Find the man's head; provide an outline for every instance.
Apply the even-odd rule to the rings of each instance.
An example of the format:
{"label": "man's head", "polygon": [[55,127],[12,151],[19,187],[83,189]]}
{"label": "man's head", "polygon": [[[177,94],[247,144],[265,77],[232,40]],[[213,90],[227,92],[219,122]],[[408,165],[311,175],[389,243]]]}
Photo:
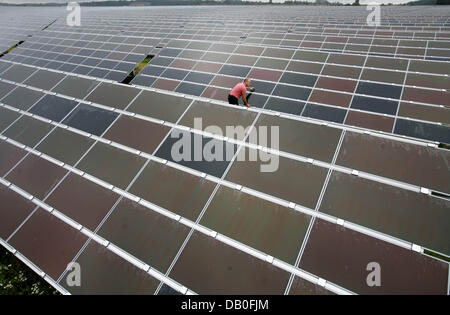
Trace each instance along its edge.
{"label": "man's head", "polygon": [[248,87],[251,85],[251,79],[250,78],[246,78],[244,81],[245,86]]}

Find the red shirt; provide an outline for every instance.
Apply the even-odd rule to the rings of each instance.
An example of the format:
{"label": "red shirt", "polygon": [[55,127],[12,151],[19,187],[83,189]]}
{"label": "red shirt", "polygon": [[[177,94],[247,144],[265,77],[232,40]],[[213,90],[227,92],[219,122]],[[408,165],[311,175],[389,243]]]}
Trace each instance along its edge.
{"label": "red shirt", "polygon": [[238,99],[243,95],[245,95],[245,94],[247,90],[246,85],[242,82],[237,84],[236,85],[231,91],[230,94]]}

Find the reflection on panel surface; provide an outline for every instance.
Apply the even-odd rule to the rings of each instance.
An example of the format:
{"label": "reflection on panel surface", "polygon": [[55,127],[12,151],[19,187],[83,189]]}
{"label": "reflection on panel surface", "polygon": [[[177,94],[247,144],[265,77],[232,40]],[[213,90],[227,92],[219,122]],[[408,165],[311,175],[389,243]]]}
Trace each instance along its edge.
{"label": "reflection on panel surface", "polygon": [[130,189],[130,192],[142,198],[173,212],[189,219],[195,221],[206,203],[214,188],[215,184],[200,177],[154,162],[150,162],[144,169]]}
{"label": "reflection on panel surface", "polygon": [[[280,198],[314,209],[325,179],[327,170],[310,164],[296,161],[279,156],[278,168],[276,170],[276,156],[259,151],[259,156],[256,161],[249,161],[250,154],[256,154],[255,150],[251,149],[245,149],[245,156],[248,158],[244,161],[235,161],[227,174],[226,179],[231,181],[268,194]],[[260,172],[260,165],[273,165],[275,172]],[[262,157],[267,160],[271,159],[272,162],[264,162],[259,158]]]}
{"label": "reflection on panel surface", "polygon": [[431,104],[438,105],[450,106],[450,94],[447,90],[443,91],[444,90],[436,90],[422,89],[409,87],[405,87],[402,94],[402,100]]}
{"label": "reflection on panel surface", "polygon": [[306,101],[311,93],[311,89],[289,85],[279,84],[274,88],[273,95],[293,99]]}
{"label": "reflection on panel surface", "polygon": [[0,176],[3,176],[27,154],[27,151],[21,149],[5,141],[0,141]]}
{"label": "reflection on panel surface", "polygon": [[0,237],[6,241],[19,226],[31,213],[36,206],[35,204],[3,185],[0,185],[0,217],[1,221],[0,228]]}
{"label": "reflection on panel surface", "polygon": [[[299,267],[304,269],[359,294],[446,294],[449,265],[445,263],[413,251],[399,247],[331,223],[316,219],[304,251]],[[368,286],[366,280],[370,272],[366,269],[370,262],[377,262],[381,268],[381,286]]]}
{"label": "reflection on panel surface", "polygon": [[335,78],[325,77],[320,77],[316,84],[316,88],[330,89],[339,91],[343,91],[351,93],[354,92],[356,85],[356,81],[352,80],[347,80]]}
{"label": "reflection on panel surface", "polygon": [[20,83],[21,82],[22,82],[32,74],[36,71],[36,68],[20,65],[13,65],[12,67],[7,70],[3,73],[2,73],[1,77],[8,80]]}
{"label": "reflection on panel surface", "polygon": [[122,114],[106,133],[103,137],[124,145],[147,153],[152,154],[157,147],[168,133],[170,129],[169,127],[143,120],[123,115]]}
{"label": "reflection on panel surface", "polygon": [[7,137],[11,138],[19,142],[28,146],[33,147],[53,128],[53,126],[36,119],[27,116],[23,116],[19,119],[2,134]]}
{"label": "reflection on panel surface", "polygon": [[65,223],[51,214],[44,210],[38,209],[14,235],[9,242],[16,249],[56,281],[81,248],[88,238],[83,234]]}
{"label": "reflection on panel surface", "polygon": [[68,76],[60,82],[57,86],[52,89],[53,92],[59,93],[81,99],[83,99],[98,85],[98,81],[83,78]]}
{"label": "reflection on panel surface", "polygon": [[205,90],[206,86],[198,84],[194,84],[185,82],[181,82],[177,87],[175,90],[175,92],[186,94],[194,96],[200,96],[203,92]]}
{"label": "reflection on panel surface", "polygon": [[13,90],[6,96],[0,101],[7,105],[23,110],[27,110],[35,104],[39,99],[45,95],[40,92],[19,86]]}
{"label": "reflection on panel surface", "polygon": [[269,202],[247,194],[222,186],[218,190],[199,223],[205,226],[238,241],[294,265],[296,259],[309,224],[310,217],[292,210]]}
{"label": "reflection on panel surface", "polygon": [[299,115],[301,114],[305,105],[305,103],[281,98],[274,97],[270,97],[267,102],[264,108],[267,109],[281,112],[290,114]]}
{"label": "reflection on panel surface", "polygon": [[355,95],[353,98],[351,105],[351,108],[367,111],[378,113],[385,114],[395,115],[397,111],[398,101],[382,99]]}
{"label": "reflection on panel surface", "polygon": [[1,132],[7,128],[10,125],[18,118],[20,117],[20,114],[16,112],[4,108],[0,108],[0,132]]}
{"label": "reflection on panel surface", "polygon": [[158,119],[166,120],[172,122],[176,122],[183,112],[185,111],[191,100],[186,99],[169,95],[162,94],[153,92],[144,91],[134,100],[128,109],[128,111]]}
{"label": "reflection on panel surface", "polygon": [[124,109],[134,98],[140,90],[123,85],[104,83],[100,83],[95,89],[92,93],[90,93],[86,100],[96,103],[120,109]]}
{"label": "reflection on panel surface", "polygon": [[36,150],[46,154],[54,158],[70,165],[74,165],[78,161],[94,142],[94,140],[70,131],[57,127],[37,146]]}
{"label": "reflection on panel surface", "polygon": [[58,183],[68,171],[63,168],[58,166],[44,159],[33,154],[29,154],[26,158],[11,171],[6,178],[13,183],[40,199],[44,198]]}
{"label": "reflection on panel surface", "polygon": [[153,211],[127,199],[122,199],[98,232],[103,237],[151,266],[161,272],[165,273],[186,237],[189,231],[188,227]]}
{"label": "reflection on panel surface", "polygon": [[440,122],[445,124],[450,125],[450,109],[446,107],[435,107],[418,104],[411,103],[401,102],[398,114],[400,116],[408,117],[435,122]]}
{"label": "reflection on panel surface", "polygon": [[84,104],[79,104],[75,110],[63,121],[63,123],[74,128],[99,136],[101,136],[104,132],[118,116],[118,114],[114,112],[91,106]]}
{"label": "reflection on panel surface", "polygon": [[180,121],[179,124],[194,128],[195,127],[195,121],[197,121],[199,126],[202,131],[209,126],[216,126],[220,128],[221,134],[217,131],[211,130],[210,132],[236,139],[243,140],[243,137],[237,137],[227,134],[227,127],[232,130],[236,127],[243,127],[243,129],[249,128],[257,114],[252,112],[226,107],[204,102],[194,102],[192,105]]}
{"label": "reflection on panel surface", "polygon": [[333,172],[323,199],[321,205],[320,211],[351,222],[418,244],[447,255],[450,255],[450,236],[448,232],[450,228],[450,214],[448,210],[450,206],[450,202],[444,199],[433,197],[383,184],[338,172]]}
{"label": "reflection on panel surface", "polygon": [[428,140],[432,141],[436,141],[448,144],[450,144],[450,127],[445,125],[440,125],[432,124],[421,122],[402,119],[397,119],[394,131],[396,134],[419,138]]}
{"label": "reflection on panel surface", "polygon": [[333,107],[324,106],[313,104],[307,104],[303,112],[302,116],[333,122],[340,123],[344,121],[347,111],[347,110],[339,108]]}
{"label": "reflection on panel surface", "polygon": [[118,195],[109,190],[79,176],[71,173],[56,189],[48,198],[45,202],[59,211],[91,230],[94,231],[98,225],[102,220],[114,204],[118,198]]}
{"label": "reflection on panel surface", "polygon": [[393,128],[394,122],[394,118],[377,115],[370,114],[362,112],[354,111],[349,111],[345,120],[345,124],[370,129],[382,131],[387,132],[391,132]]}
{"label": "reflection on panel surface", "polygon": [[[257,128],[267,127],[267,131],[268,139],[278,140],[272,137],[272,133],[277,126],[279,130],[279,149],[283,151],[328,162],[331,162],[334,154],[342,131],[338,129],[331,128],[324,126],[287,119],[274,116],[265,115],[261,115],[255,126]],[[268,146],[273,147],[272,141],[268,141]],[[255,143],[253,140],[249,142]]]}
{"label": "reflection on panel surface", "polygon": [[156,156],[182,165],[220,178],[224,173],[231,161],[237,149],[237,145],[228,142],[207,137],[185,131],[177,130],[173,130],[157,151]]}
{"label": "reflection on panel surface", "polygon": [[69,287],[66,281],[67,274],[61,279],[60,284],[72,293],[76,295],[93,294],[131,294],[150,295],[154,293],[160,282],[148,274],[117,255],[105,247],[91,241],[81,254],[76,261],[80,265],[82,273],[81,281],[81,285]]}
{"label": "reflection on panel surface", "polygon": [[171,272],[168,276],[185,285],[198,294],[283,294],[289,279],[289,273],[275,267],[266,262],[253,257],[243,252],[215,240],[198,232],[194,232]]}
{"label": "reflection on panel surface", "polygon": [[36,72],[23,83],[34,87],[39,88],[46,90],[49,90],[62,79],[65,78],[63,74],[53,72],[44,70],[39,70]]}
{"label": "reflection on panel surface", "polygon": [[346,94],[334,92],[318,90],[314,90],[310,97],[309,96],[309,101],[324,104],[333,105],[341,107],[348,107],[352,98],[352,94]]}
{"label": "reflection on panel surface", "polygon": [[152,87],[159,89],[170,91],[174,91],[180,83],[181,82],[176,80],[162,79],[158,79],[153,83]]}
{"label": "reflection on panel surface", "polygon": [[78,103],[74,101],[59,97],[51,95],[46,95],[33,106],[29,111],[29,112],[48,119],[59,122],[71,111],[73,110]]}
{"label": "reflection on panel surface", "polygon": [[145,159],[139,156],[103,143],[97,143],[84,157],[77,166],[79,169],[84,171],[109,183],[124,189],[128,186],[145,162]]}
{"label": "reflection on panel surface", "polygon": [[390,178],[403,181],[423,187],[431,188],[444,192],[450,192],[450,188],[448,178],[448,173],[450,170],[450,153],[445,150],[434,149],[417,145],[367,135],[363,135],[351,132],[347,132],[344,138],[336,164]]}
{"label": "reflection on panel surface", "polygon": [[393,85],[382,84],[365,82],[360,82],[356,90],[356,93],[374,96],[389,98],[395,99],[399,99],[399,98],[401,94],[402,87]]}

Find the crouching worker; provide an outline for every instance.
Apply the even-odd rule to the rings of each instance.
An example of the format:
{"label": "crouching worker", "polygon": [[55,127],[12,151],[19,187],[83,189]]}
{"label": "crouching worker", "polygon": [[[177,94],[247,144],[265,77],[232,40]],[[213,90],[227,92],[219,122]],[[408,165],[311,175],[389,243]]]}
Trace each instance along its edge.
{"label": "crouching worker", "polygon": [[239,99],[242,97],[244,104],[249,108],[251,107],[248,101],[252,93],[247,94],[247,90],[250,90],[251,92],[255,91],[255,88],[251,87],[250,88],[251,83],[251,79],[247,78],[242,82],[238,83],[231,91],[228,96],[228,100],[229,104],[239,105]]}

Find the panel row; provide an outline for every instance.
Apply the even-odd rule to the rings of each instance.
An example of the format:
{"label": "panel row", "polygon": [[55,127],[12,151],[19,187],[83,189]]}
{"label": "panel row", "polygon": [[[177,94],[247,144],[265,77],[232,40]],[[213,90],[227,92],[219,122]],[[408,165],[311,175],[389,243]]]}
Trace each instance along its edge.
{"label": "panel row", "polygon": [[[448,191],[447,175],[448,168],[443,171],[443,166],[448,164],[446,151],[437,151],[440,155],[433,157],[436,152],[430,148],[408,145],[390,140],[383,140],[370,136],[348,133],[345,137],[337,162],[344,166],[382,175],[404,181],[428,185],[438,190]],[[125,189],[144,164],[144,159],[130,153],[100,142],[90,149],[88,153],[83,153],[92,145],[93,140],[57,127],[38,145],[36,149],[71,165],[76,164],[78,168],[119,187]],[[321,189],[327,173],[327,169],[281,157],[270,156],[271,160],[276,160],[278,164],[275,172],[260,172],[262,161],[235,161],[225,179],[271,195],[314,209]],[[169,129],[163,126],[129,117],[123,115],[104,136],[130,147],[143,149],[147,152],[152,152],[167,133]],[[310,152],[327,160],[331,159],[340,136],[340,131],[328,127],[303,124],[295,126],[291,120],[283,129],[295,137],[291,139],[284,137],[280,147],[292,152],[290,144],[295,142],[296,129],[303,132],[302,141],[294,146],[294,153]],[[175,161],[171,150],[176,137],[170,137],[157,149],[156,156],[160,157],[218,177],[222,176],[231,160],[215,161]],[[26,136],[39,134],[32,125],[33,121],[44,123],[28,117],[29,122],[24,124],[28,129],[17,129],[21,137],[17,137],[9,128],[4,134],[32,146],[35,142],[27,142]],[[163,165],[154,166],[152,162],[142,172],[134,185],[140,185],[142,176],[146,181],[161,185],[161,181],[153,175],[155,167],[165,169]],[[410,169],[416,172],[407,171],[396,162],[386,163],[383,155],[389,155],[394,152],[399,158],[400,165],[404,165],[403,154],[413,158]],[[218,140],[208,141],[205,137],[183,134],[191,138],[193,145],[198,137],[203,148],[207,142],[224,147],[225,156],[228,149],[234,152],[235,147],[223,144]],[[23,176],[16,179],[21,186],[34,185],[27,175],[26,178],[20,166],[16,172],[8,175],[9,180],[15,176]],[[11,167],[18,155],[7,145],[5,149],[5,167]],[[187,112],[182,121],[190,122],[193,114],[203,103],[194,103],[193,107]],[[321,132],[324,139],[335,137],[325,146],[316,146],[314,140]],[[23,165],[24,169],[32,169],[46,173],[45,166],[35,166],[33,160]],[[43,197],[47,191],[45,185],[40,184],[38,188],[45,190],[33,192],[38,196]],[[134,134],[148,134],[151,133],[153,145],[147,141],[148,137],[136,138]],[[142,197],[146,191],[132,186],[131,191]],[[216,116],[226,120],[227,111],[225,111]],[[257,126],[268,123],[267,119],[263,117]],[[437,207],[447,207],[444,201],[436,203]],[[251,149],[243,151],[248,157],[253,153]],[[163,191],[152,189],[164,199]],[[214,116],[210,116],[209,122],[214,123]],[[36,181],[45,175],[37,174]],[[417,196],[428,200],[429,196]],[[414,165],[423,165],[419,170]],[[55,174],[60,179],[64,174]],[[304,182],[303,178],[309,178],[308,183]],[[141,187],[150,187],[148,182]],[[125,126],[135,126],[129,130]],[[172,195],[174,190],[167,188]],[[309,133],[310,139],[304,138]],[[442,250],[441,246],[433,249]],[[372,146],[374,153],[369,152]],[[119,130],[127,130],[125,134]],[[13,156],[12,162],[8,157]],[[349,195],[353,189],[349,188]],[[415,152],[413,157],[410,152]],[[167,174],[161,178],[167,178]]]}
{"label": "panel row", "polygon": [[[395,101],[359,96],[355,96],[350,107],[319,105],[323,102],[338,102],[338,93],[321,90],[315,90],[311,93],[309,89],[280,84],[276,85],[260,81],[254,80],[254,85],[263,91],[275,89],[273,94],[290,92],[283,87],[291,88],[292,93],[297,93],[301,90],[308,94],[309,102],[283,98],[255,93],[250,101],[254,106],[286,113],[360,127],[388,132],[392,131],[397,134],[446,143],[450,143],[450,132],[447,126],[413,120],[377,115],[386,111],[394,115],[394,108],[399,116],[447,123],[448,109],[444,107],[427,106],[411,103],[401,102],[398,109]],[[97,81],[73,77],[67,77],[61,82],[62,74],[19,65],[15,65],[1,74],[2,78],[35,86],[39,88],[52,89],[52,85],[58,84],[52,91],[83,99],[98,84]],[[152,81],[154,87],[166,90],[173,90],[189,94],[196,94],[196,87],[199,87],[203,97],[224,101],[229,91],[227,89],[187,82],[160,78]],[[101,103],[101,104],[123,109],[132,98],[128,95],[137,95],[133,88],[113,86],[102,83],[88,100]],[[12,106],[25,97],[22,88],[15,90],[3,99],[2,102]],[[219,83],[230,87],[235,83],[239,82],[239,78],[217,75],[213,82],[228,78],[228,82]],[[199,72],[191,71],[187,77],[191,80],[205,80],[207,75]],[[14,86],[4,82],[0,82],[0,87],[5,96]],[[144,85],[139,75],[133,82]],[[411,88],[411,92],[423,98],[424,96]],[[408,88],[404,88],[403,95],[407,95]],[[310,103],[314,100],[321,103]],[[378,112],[370,114],[374,109]],[[31,94],[38,94],[32,90]],[[108,101],[110,97],[115,101]],[[350,95],[340,94],[345,97]],[[318,84],[324,81],[318,80]],[[291,97],[299,97],[296,94]]]}
{"label": "panel row", "polygon": [[[129,112],[174,123],[184,114],[179,125],[200,129],[194,123],[196,118],[202,118],[202,129],[212,125],[219,127],[224,136],[228,126],[241,126],[245,128],[251,125],[257,115],[249,111],[196,101],[190,108],[192,100],[144,90],[140,95],[138,89],[126,86],[118,87],[103,83],[98,84],[86,79],[66,77],[55,91],[82,99],[89,92],[87,100],[122,109],[126,107]],[[347,132],[336,163],[343,166],[447,193],[450,189],[445,179],[449,170],[448,165],[449,154],[446,150],[430,148],[352,132]],[[12,106],[58,122],[66,116],[62,123],[98,136],[103,135],[108,128],[105,138],[151,154],[159,145],[169,130],[167,126],[123,115],[118,119],[118,113],[70,100],[17,86],[21,95],[31,95],[19,103],[7,102],[8,96],[0,101]],[[262,115],[255,124],[256,128],[266,127],[268,131],[278,128],[280,137],[278,145],[280,150],[286,152],[326,162],[331,162],[342,131],[334,128],[272,116]],[[198,135],[187,132],[172,133],[156,152],[156,156],[193,168],[220,178],[236,152],[237,146],[217,140],[211,141],[210,137]],[[205,146],[215,144],[223,149],[224,156],[232,158],[210,161],[198,161],[192,160],[175,161],[172,152],[172,145],[185,137],[189,140],[189,145],[193,148],[198,139]],[[50,125],[30,117],[24,116],[11,125],[4,134],[20,142],[33,147],[51,129]],[[18,118],[19,114],[2,109],[6,114],[2,118],[2,125],[7,127]],[[280,156],[280,173],[286,164],[303,164]],[[260,167],[261,161],[252,162],[246,160],[244,168]],[[148,141],[145,135],[149,132],[155,135],[155,141]],[[271,161],[275,159],[272,155],[266,154],[265,161]],[[253,143],[271,147],[276,144],[254,142]],[[243,162],[238,162],[231,168],[230,173]],[[233,139],[244,140],[233,134],[228,136]],[[405,166],[405,160],[411,161],[409,166]],[[422,165],[419,170],[414,165]],[[396,158],[388,157],[394,153]],[[273,136],[268,132],[268,139]]]}
{"label": "panel row", "polygon": [[[345,284],[357,293],[395,293],[408,292],[446,294],[448,264],[397,247],[352,231],[347,233],[336,225],[331,225],[316,219],[317,233],[313,228],[299,267],[312,272],[316,271],[321,276],[328,274],[339,285]],[[289,261],[294,261],[308,226],[308,217],[279,207],[257,198],[223,187],[218,192],[202,218],[202,223],[220,232]],[[224,292],[229,289],[227,281],[237,289],[236,293],[262,293],[283,294],[289,274],[228,246],[195,232],[168,276],[198,292]],[[168,267],[170,260],[176,253],[188,231],[177,223],[155,214],[133,202],[122,200],[99,230],[99,234],[139,258],[164,270]],[[96,213],[102,217],[112,205],[119,196],[71,173],[50,196],[46,202],[68,216],[89,227]],[[31,218],[11,239],[12,245],[44,266],[49,274],[56,277],[52,270],[38,253],[47,250],[46,258],[52,258],[52,252],[62,245],[52,244],[48,246],[51,229],[46,234],[40,233],[33,244],[22,245],[20,238],[29,238],[30,233],[39,233],[34,229],[47,225],[40,221],[33,226],[33,219],[46,211],[37,211]],[[362,243],[360,253],[368,252],[370,256],[358,258],[343,252],[342,260],[341,270],[331,274],[329,270],[329,260],[316,255],[327,255],[327,246],[315,243],[335,240],[338,244],[341,237],[345,242]],[[377,261],[389,272],[389,283],[379,288],[370,288],[365,284],[366,274],[362,274],[371,258]],[[91,268],[94,258],[85,261],[84,255],[96,256],[106,251],[101,249],[94,251],[88,246],[77,261]],[[112,290],[121,288],[110,284],[123,281],[129,285],[130,277],[125,272],[123,278],[106,281],[107,286],[99,288]],[[235,271],[225,278],[220,266]],[[108,275],[103,272],[91,279],[98,287],[97,279]],[[212,257],[216,261],[214,271],[207,267]],[[243,209],[238,212],[230,212],[228,207],[222,206],[231,204],[233,209]],[[345,266],[351,262],[355,266],[349,271]],[[392,256],[405,262],[392,262]],[[268,284],[267,277],[271,273],[274,277]],[[100,262],[109,262],[114,255],[109,253],[110,258]],[[249,272],[245,265],[252,266],[253,272]],[[65,266],[60,262],[51,260],[58,266]],[[204,253],[198,255],[196,246]],[[260,274],[259,267],[267,271]],[[406,264],[410,267],[406,269],[400,267]],[[148,229],[149,224],[156,226],[152,229]],[[347,244],[343,248],[355,248]],[[122,286],[123,290],[129,290],[128,286]],[[317,265],[318,259],[325,264]],[[239,271],[247,273],[244,278]],[[398,255],[392,255],[393,250],[397,251]],[[400,286],[406,279],[408,284]],[[217,253],[209,255],[210,250]],[[255,216],[261,218],[255,222]],[[325,226],[329,233],[323,231]],[[160,239],[166,240],[161,244]],[[235,281],[243,285],[238,286]]]}

